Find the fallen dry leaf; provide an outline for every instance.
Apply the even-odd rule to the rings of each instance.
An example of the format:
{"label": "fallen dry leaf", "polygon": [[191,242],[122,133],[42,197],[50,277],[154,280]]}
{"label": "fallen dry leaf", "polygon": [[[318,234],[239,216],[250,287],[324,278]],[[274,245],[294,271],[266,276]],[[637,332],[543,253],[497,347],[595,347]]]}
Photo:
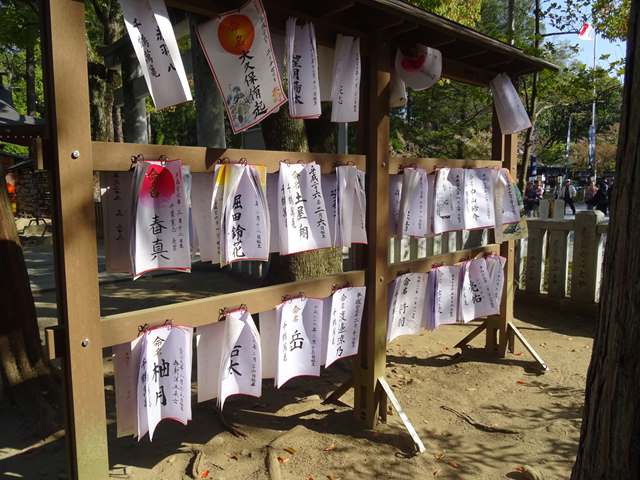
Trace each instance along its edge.
{"label": "fallen dry leaf", "polygon": [[293,455],[297,452],[296,451],[294,448],[290,447],[287,447],[285,448],[284,449],[284,450],[292,455]]}
{"label": "fallen dry leaf", "polygon": [[523,380],[520,380],[516,381],[517,384],[522,385],[526,385],[526,382],[522,381]]}
{"label": "fallen dry leaf", "polygon": [[433,472],[433,476],[436,477],[438,476],[440,471],[438,470],[434,470]]}
{"label": "fallen dry leaf", "polygon": [[229,458],[237,461],[238,460],[238,456],[235,454],[227,454],[227,455]]}
{"label": "fallen dry leaf", "polygon": [[326,447],[322,450],[326,452],[332,451],[336,449],[336,445],[337,444],[333,443],[327,447]]}
{"label": "fallen dry leaf", "polygon": [[278,462],[282,464],[287,463],[290,459],[288,457],[284,457],[278,456],[277,458]]}
{"label": "fallen dry leaf", "polygon": [[523,473],[525,471],[524,467],[520,466],[517,467],[516,466],[514,470],[520,473]]}
{"label": "fallen dry leaf", "polygon": [[459,464],[453,461],[448,461],[447,464],[453,468],[457,469],[461,466]]}
{"label": "fallen dry leaf", "polygon": [[444,452],[442,452],[434,454],[434,457],[436,461],[441,461],[444,457],[445,456]]}
{"label": "fallen dry leaf", "polygon": [[204,470],[206,471],[203,471],[200,477],[201,478],[208,478],[209,474],[209,470]]}
{"label": "fallen dry leaf", "polygon": [[332,475],[328,474],[327,477],[328,480],[340,480],[339,477],[335,477]]}

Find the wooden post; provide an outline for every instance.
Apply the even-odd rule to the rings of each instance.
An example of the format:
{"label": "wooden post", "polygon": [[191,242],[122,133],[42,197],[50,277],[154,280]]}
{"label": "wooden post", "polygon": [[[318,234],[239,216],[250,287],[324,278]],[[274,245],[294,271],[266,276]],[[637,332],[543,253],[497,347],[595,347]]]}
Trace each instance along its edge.
{"label": "wooden post", "polygon": [[[494,351],[503,357],[506,353],[508,340],[507,333],[507,323],[513,320],[514,287],[515,255],[515,241],[509,240],[500,245],[500,254],[507,259],[505,266],[505,281],[499,315],[488,318],[486,324],[486,339],[485,348],[490,351]],[[500,128],[494,108],[492,127],[492,159],[502,159],[502,167],[509,169],[512,177],[516,179],[517,159],[517,134],[503,135]]]}
{"label": "wooden post", "polygon": [[368,61],[368,95],[369,107],[367,129],[367,198],[373,199],[367,203],[367,220],[368,238],[366,284],[367,288],[365,316],[362,327],[359,356],[354,365],[354,383],[355,389],[354,414],[369,428],[374,427],[377,421],[381,393],[377,388],[378,378],[384,375],[386,360],[387,287],[389,281],[387,255],[389,216],[389,119],[390,49],[378,37],[371,39]]}
{"label": "wooden post", "polygon": [[66,384],[66,432],[69,449],[72,478],[92,480],[108,478],[108,468],[106,419],[103,377],[95,223],[93,199],[93,169],[90,124],[84,3],[73,0],[56,0],[42,3],[45,28],[43,39],[45,66],[48,78],[47,93],[50,116],[53,187],[55,199],[55,234],[56,270],[58,285],[58,306],[67,344],[65,349],[64,366]]}
{"label": "wooden post", "polygon": [[567,274],[567,246],[568,232],[565,230],[553,230],[551,229],[548,234],[548,292],[551,297],[562,298],[566,297]]}
{"label": "wooden post", "polygon": [[593,304],[596,300],[596,282],[598,267],[598,252],[600,235],[597,231],[597,227],[604,219],[603,213],[597,210],[578,212],[575,219],[575,232],[573,252],[572,280],[571,285],[571,299],[582,304]]}

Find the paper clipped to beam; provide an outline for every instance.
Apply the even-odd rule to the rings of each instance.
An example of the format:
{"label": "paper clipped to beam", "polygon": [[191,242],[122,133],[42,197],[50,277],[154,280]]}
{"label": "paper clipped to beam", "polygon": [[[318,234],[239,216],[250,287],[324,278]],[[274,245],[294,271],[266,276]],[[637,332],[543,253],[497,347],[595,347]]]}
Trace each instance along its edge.
{"label": "paper clipped to beam", "polygon": [[106,271],[112,273],[131,273],[130,241],[131,215],[131,188],[132,174],[128,172],[100,172],[100,178],[102,194],[101,198],[103,213],[103,225]]}
{"label": "paper clipped to beam", "polygon": [[396,278],[390,285],[391,296],[390,297],[388,317],[387,338],[388,343],[392,341],[399,336],[403,335],[418,334],[425,327],[424,322],[424,311],[426,304],[428,273],[407,273]]}
{"label": "paper clipped to beam", "polygon": [[493,95],[494,103],[502,135],[513,134],[531,127],[531,122],[524,106],[509,76],[502,72],[490,81],[490,87]]}
{"label": "paper clipped to beam", "polygon": [[313,23],[309,22],[298,24],[298,19],[292,17],[287,20],[286,27],[286,44],[288,77],[289,113],[291,118],[314,119],[321,115],[321,107],[320,84],[318,72],[318,61],[315,31]]}
{"label": "paper clipped to beam", "polygon": [[142,70],[149,92],[157,110],[192,100],[190,89],[174,33],[165,4],[163,0],[119,0],[123,11],[126,28]]}
{"label": "paper clipped to beam", "polygon": [[484,228],[494,227],[495,223],[494,202],[494,186],[497,173],[496,169],[484,168],[464,169],[464,228],[470,230]]}
{"label": "paper clipped to beam", "polygon": [[359,38],[337,34],[334,56],[332,88],[331,89],[332,109],[331,122],[356,122],[359,118],[359,100],[361,73],[360,40]]}
{"label": "paper clipped to beam", "polygon": [[438,234],[455,230],[461,230],[465,228],[464,203],[464,184],[465,170],[462,168],[442,168],[437,171],[435,183],[433,222],[433,233]]}
{"label": "paper clipped to beam", "polygon": [[260,0],[250,0],[239,9],[224,13],[199,26],[197,32],[199,40],[221,93],[232,129],[235,134],[242,132],[261,122],[265,118],[279,109],[287,100],[283,89],[279,70],[272,43],[266,14]]}
{"label": "paper clipped to beam", "polygon": [[364,308],[364,303],[366,291],[366,287],[346,287],[336,290],[331,297],[331,311],[329,320],[326,350],[325,367],[328,367],[338,359],[349,357],[358,354],[361,325]]}

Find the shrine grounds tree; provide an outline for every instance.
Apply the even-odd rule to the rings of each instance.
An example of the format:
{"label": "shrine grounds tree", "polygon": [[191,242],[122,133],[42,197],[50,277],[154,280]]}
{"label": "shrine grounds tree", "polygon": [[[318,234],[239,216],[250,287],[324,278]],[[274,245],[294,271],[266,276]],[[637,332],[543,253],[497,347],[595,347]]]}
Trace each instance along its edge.
{"label": "shrine grounds tree", "polygon": [[631,8],[628,32],[626,70],[617,158],[613,205],[607,240],[599,319],[587,378],[585,404],[579,448],[571,479],[578,480],[612,479],[627,480],[640,478],[640,351],[637,347],[640,343],[640,250],[635,243],[640,236],[640,223],[638,217],[640,210],[640,88],[640,2],[634,1]]}

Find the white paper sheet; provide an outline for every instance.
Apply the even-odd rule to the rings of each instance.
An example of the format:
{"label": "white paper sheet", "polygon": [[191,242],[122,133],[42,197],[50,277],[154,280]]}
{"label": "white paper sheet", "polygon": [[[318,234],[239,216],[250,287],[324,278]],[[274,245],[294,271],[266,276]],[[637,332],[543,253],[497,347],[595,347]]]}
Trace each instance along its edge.
{"label": "white paper sheet", "polygon": [[286,40],[288,75],[289,113],[292,118],[317,118],[321,115],[320,86],[318,74],[318,62],[314,23],[308,22],[298,26],[296,18],[288,18],[286,25]]}
{"label": "white paper sheet", "polygon": [[435,288],[437,275],[434,269],[427,273],[425,308],[423,310],[423,327],[431,332],[437,328],[435,321]]}
{"label": "white paper sheet", "polygon": [[262,359],[260,337],[252,317],[246,309],[240,309],[228,313],[225,318],[224,342],[220,364],[218,405],[222,411],[226,399],[231,395],[242,394],[257,397],[261,396],[262,376]]}
{"label": "white paper sheet", "polygon": [[394,236],[397,235],[401,235],[400,226],[400,216],[401,202],[403,179],[404,175],[402,174],[389,175],[389,223],[390,235]]}
{"label": "white paper sheet", "polygon": [[222,351],[224,349],[225,329],[225,322],[217,322],[207,325],[197,327],[196,332],[197,358],[197,402],[199,403],[216,398],[218,398],[219,393],[220,377],[219,379]]}
{"label": "white paper sheet", "polygon": [[419,168],[405,168],[403,174],[403,183],[400,209],[401,233],[404,236],[425,237],[428,232],[428,207],[429,201],[428,178],[426,170]]}
{"label": "white paper sheet", "polygon": [[266,195],[270,218],[270,253],[278,253],[280,248],[279,229],[278,221],[279,219],[279,196],[278,191],[279,173],[267,173]]}
{"label": "white paper sheet", "polygon": [[356,122],[359,118],[359,99],[361,70],[360,47],[360,42],[359,38],[352,37],[339,34],[338,33],[334,53],[333,76],[331,93],[332,103],[332,109],[331,122]]}
{"label": "white paper sheet", "polygon": [[436,174],[434,173],[428,175],[427,179],[428,185],[427,227],[427,236],[431,238],[434,234],[434,222],[435,200],[435,188]]}
{"label": "white paper sheet", "polygon": [[138,409],[138,437],[139,441],[148,431],[151,441],[157,424],[164,419],[171,419],[186,425],[191,418],[191,395],[192,339],[193,331],[192,327],[174,326],[163,326],[145,332],[142,346],[141,359],[138,377],[137,399]]}
{"label": "white paper sheet", "polygon": [[225,178],[222,223],[221,230],[224,236],[221,252],[221,265],[241,260],[252,260],[269,261],[270,219],[265,191],[266,183],[266,171],[264,167],[253,165],[230,164],[225,166],[226,171]]}
{"label": "white paper sheet", "polygon": [[503,168],[499,170],[496,183],[501,185],[502,201],[502,224],[508,224],[520,222],[520,214],[522,206],[521,196],[519,193],[517,185],[512,180],[508,169]]}
{"label": "white paper sheet", "polygon": [[137,435],[138,431],[137,404],[137,385],[140,362],[142,339],[142,335],[131,342],[117,345],[112,348],[114,373],[114,382],[116,402],[116,414],[117,438],[125,436]]}
{"label": "white paper sheet", "polygon": [[322,312],[323,304],[322,300],[302,297],[288,300],[276,307],[277,316],[279,325],[278,350],[276,385],[278,389],[292,378],[303,375],[314,376],[320,376],[322,328]]}
{"label": "white paper sheet", "polygon": [[491,284],[492,280],[489,273],[487,263],[484,258],[478,258],[464,263],[461,272],[462,279],[459,299],[460,303],[459,316],[460,320],[466,323],[474,319],[498,313],[499,307],[496,303],[494,293],[494,289]]}
{"label": "white paper sheet", "polygon": [[260,0],[250,0],[239,9],[224,13],[199,26],[197,31],[199,40],[210,66],[223,98],[232,130],[236,134],[248,129],[279,109],[287,100],[283,89],[278,65],[273,48],[266,14]]}
{"label": "white paper sheet", "polygon": [[496,173],[496,169],[482,168],[465,169],[464,180],[464,203],[465,207],[464,212],[464,228],[470,230],[481,228],[494,227],[495,223],[494,208],[494,186]]}
{"label": "white paper sheet", "polygon": [[334,247],[349,247],[354,243],[367,244],[366,225],[366,200],[364,172],[357,170],[355,166],[337,166],[336,171],[336,184],[337,188],[336,203],[336,216],[334,242]]}
{"label": "white paper sheet", "polygon": [[504,257],[496,255],[491,255],[486,258],[487,267],[489,274],[490,280],[491,294],[494,299],[498,314],[501,303],[504,290],[504,285],[505,277],[504,270],[507,259]]}
{"label": "white paper sheet", "polygon": [[331,298],[331,312],[329,320],[329,331],[327,341],[325,367],[329,367],[336,360],[358,354],[360,332],[366,291],[366,287],[346,287],[335,291]]}
{"label": "white paper sheet", "polygon": [[134,264],[134,278],[155,270],[173,270],[191,272],[191,262],[187,203],[182,176],[181,162],[177,160],[163,162],[138,162],[134,170],[132,211],[135,211],[133,234],[131,242]]}
{"label": "white paper sheet", "polygon": [[191,191],[192,209],[192,218],[198,240],[199,253],[201,261],[215,262],[219,262],[219,245],[216,241],[217,237],[216,230],[216,224],[212,209],[212,205],[214,185],[214,173],[194,173],[192,176],[192,187]]}
{"label": "white paper sheet", "polygon": [[331,247],[331,236],[327,220],[327,214],[320,179],[320,167],[314,163],[304,164],[293,164],[281,163],[278,187],[279,192],[280,208],[278,219],[280,243],[280,254],[284,255],[323,248]]}
{"label": "white paper sheet", "polygon": [[128,172],[100,172],[101,188],[105,190],[101,197],[103,216],[104,243],[106,271],[112,273],[131,273],[130,240],[132,193],[132,174]]}
{"label": "white paper sheet", "polygon": [[388,315],[387,344],[399,336],[404,335],[418,334],[424,327],[424,310],[426,301],[427,287],[427,279],[428,275],[425,273],[410,273],[399,276],[390,285],[391,294]]}
{"label": "white paper sheet", "polygon": [[137,58],[141,66],[146,83],[156,109],[160,109],[192,100],[191,93],[173,29],[163,0],[119,0],[122,8],[127,31],[132,43]]}
{"label": "white paper sheet", "polygon": [[457,323],[458,312],[460,281],[460,266],[455,265],[453,266],[441,266],[432,270],[435,274],[434,314],[434,321],[435,327],[445,324]]}
{"label": "white paper sheet", "polygon": [[337,201],[338,191],[336,173],[332,173],[330,174],[322,174],[321,178],[322,190],[326,208],[327,216],[327,222],[329,227],[332,245],[336,247],[336,232],[339,228],[338,217],[338,205]]}
{"label": "white paper sheet", "polygon": [[435,185],[433,227],[434,234],[439,234],[445,232],[464,229],[464,183],[465,171],[461,168],[442,168],[437,171]]}

